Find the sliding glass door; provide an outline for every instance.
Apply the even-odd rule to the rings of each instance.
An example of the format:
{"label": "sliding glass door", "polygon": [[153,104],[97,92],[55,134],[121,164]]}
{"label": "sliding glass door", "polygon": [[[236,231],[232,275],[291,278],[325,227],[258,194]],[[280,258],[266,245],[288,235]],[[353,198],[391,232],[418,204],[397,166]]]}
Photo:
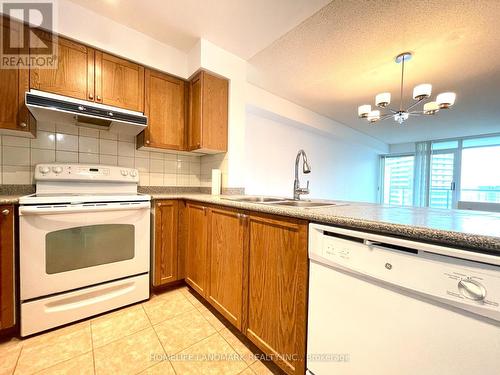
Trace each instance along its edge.
{"label": "sliding glass door", "polygon": [[457,151],[447,151],[442,150],[433,152],[431,156],[430,169],[429,198],[429,207],[449,209],[456,207],[457,203],[456,185],[457,185],[456,177]]}

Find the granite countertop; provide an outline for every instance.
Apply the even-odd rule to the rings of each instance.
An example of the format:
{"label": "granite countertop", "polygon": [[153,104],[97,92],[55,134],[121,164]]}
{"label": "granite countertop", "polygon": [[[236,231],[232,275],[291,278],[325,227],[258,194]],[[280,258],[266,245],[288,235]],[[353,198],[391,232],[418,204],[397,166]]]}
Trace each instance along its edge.
{"label": "granite countertop", "polygon": [[238,202],[207,194],[184,194],[150,194],[153,199],[184,199],[285,216],[304,219],[313,222],[335,225],[368,231],[398,236],[410,239],[485,251],[500,255],[500,214],[487,212],[463,210],[452,210],[404,207],[355,202],[336,202],[342,205],[320,208],[303,208],[276,206],[262,204]]}
{"label": "granite countertop", "polygon": [[26,194],[22,194],[18,195],[0,195],[0,205],[9,204],[17,204],[21,196],[25,195]]}
{"label": "granite countertop", "polygon": [[[266,213],[303,219],[313,222],[336,225],[350,228],[396,236],[416,240],[484,251],[500,255],[500,214],[486,212],[463,210],[450,210],[391,206],[357,202],[336,202],[342,205],[319,208],[299,208],[240,202],[224,199],[224,196],[213,196],[209,194],[191,193],[151,193],[152,199],[183,199]],[[0,204],[17,204],[19,197],[25,194],[17,195],[0,195]]]}

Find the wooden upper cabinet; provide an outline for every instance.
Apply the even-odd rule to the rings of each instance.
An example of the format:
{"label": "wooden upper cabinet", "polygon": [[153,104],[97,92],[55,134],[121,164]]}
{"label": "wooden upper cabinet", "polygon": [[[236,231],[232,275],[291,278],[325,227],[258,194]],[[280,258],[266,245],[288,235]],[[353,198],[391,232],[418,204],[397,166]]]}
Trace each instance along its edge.
{"label": "wooden upper cabinet", "polygon": [[249,339],[268,355],[272,355],[278,365],[289,374],[305,374],[306,334],[307,279],[308,271],[307,238],[307,223],[299,220],[272,217],[267,215],[251,215],[249,219],[248,318],[245,333]]}
{"label": "wooden upper cabinet", "polygon": [[210,278],[207,298],[210,303],[227,319],[241,331],[244,312],[244,305],[243,300],[245,285],[245,268],[247,255],[246,236],[246,230],[247,216],[240,212],[228,209],[210,208],[209,271]]}
{"label": "wooden upper cabinet", "polygon": [[174,281],[178,280],[178,200],[160,200],[155,202],[154,207],[154,256],[153,279],[153,286],[159,286],[164,285]]}
{"label": "wooden upper cabinet", "polygon": [[100,51],[96,51],[95,56],[95,102],[140,112],[144,112],[144,67],[138,64],[128,61]]}
{"label": "wooden upper cabinet", "polygon": [[206,296],[208,279],[208,268],[207,264],[208,258],[208,215],[209,209],[203,205],[188,203],[186,204],[187,218],[187,236],[185,252],[185,279],[187,283],[201,295]]}
{"label": "wooden upper cabinet", "polygon": [[166,149],[179,150],[185,150],[186,108],[187,83],[184,80],[159,72],[150,69],[146,69],[145,74],[145,103],[144,112],[148,119],[148,126],[146,130],[138,136],[138,147],[142,146]]}
{"label": "wooden upper cabinet", "polygon": [[[30,88],[83,100],[88,100],[93,101],[94,97],[94,57],[95,53],[94,49],[78,43],[69,40],[59,36],[55,41],[57,52],[57,69],[44,69],[34,68],[30,69]],[[47,44],[53,44],[50,38],[50,34],[44,31],[35,30],[34,31],[41,41]]]}
{"label": "wooden upper cabinet", "polygon": [[10,205],[2,205],[0,208],[0,330],[12,327],[15,323],[15,295],[14,290],[15,286],[14,277],[15,274],[14,269],[14,206]]}
{"label": "wooden upper cabinet", "polygon": [[[36,124],[25,105],[25,92],[29,90],[29,69],[2,69],[0,71],[0,128],[7,131],[20,131],[20,135],[24,133],[29,136],[34,136],[36,131]],[[24,33],[24,27],[21,23],[11,22],[6,18],[0,16],[0,20],[2,29],[2,35],[7,35],[8,28],[10,31],[10,37],[15,39],[20,38],[22,33]],[[20,48],[18,53],[28,53]]]}
{"label": "wooden upper cabinet", "polygon": [[214,75],[204,71],[199,71],[190,81],[190,88],[188,138],[188,150],[210,153],[227,152],[228,134],[228,93],[229,87],[228,80]]}

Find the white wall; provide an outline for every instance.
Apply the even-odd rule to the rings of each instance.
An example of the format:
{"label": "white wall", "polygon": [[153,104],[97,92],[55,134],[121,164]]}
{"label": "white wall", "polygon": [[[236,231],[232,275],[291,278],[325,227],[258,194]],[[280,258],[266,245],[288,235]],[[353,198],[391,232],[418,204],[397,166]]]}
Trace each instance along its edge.
{"label": "white wall", "polygon": [[280,122],[247,111],[245,152],[246,168],[245,188],[247,194],[261,194],[283,196],[292,196],[295,158],[298,150],[302,148],[306,151],[312,170],[308,175],[299,175],[303,186],[309,178],[311,193],[308,197],[317,198],[376,202],[379,164],[379,153],[367,147],[332,138],[323,134],[292,125],[288,123]]}
{"label": "white wall", "polygon": [[413,153],[415,152],[415,148],[416,146],[414,142],[409,142],[411,143],[406,143],[390,144],[389,147],[389,153],[392,154]]}

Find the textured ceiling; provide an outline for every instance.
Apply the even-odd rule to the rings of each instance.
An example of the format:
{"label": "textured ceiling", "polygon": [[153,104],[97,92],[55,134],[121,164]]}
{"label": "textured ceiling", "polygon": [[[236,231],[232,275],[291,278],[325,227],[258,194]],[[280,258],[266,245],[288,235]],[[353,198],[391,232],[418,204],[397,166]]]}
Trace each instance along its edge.
{"label": "textured ceiling", "polygon": [[[298,26],[250,59],[249,80],[258,86],[345,124],[388,143],[393,143],[500,132],[500,0],[404,1],[357,1],[335,0]],[[413,118],[405,125],[399,126],[391,120],[371,125],[357,118],[357,106],[361,104],[373,104],[375,93],[391,91],[395,107],[399,104],[400,65],[393,63],[394,56],[404,51],[412,51],[415,57],[407,64],[405,100],[410,100],[413,86],[419,83],[433,83],[433,94],[443,91],[456,91],[458,100],[453,110],[441,111],[438,115]]]}
{"label": "textured ceiling", "polygon": [[204,38],[221,47],[245,59],[249,58],[287,32],[328,3],[330,0],[188,0],[70,0],[117,22],[128,26],[172,46],[187,52],[196,42],[200,38]]}

